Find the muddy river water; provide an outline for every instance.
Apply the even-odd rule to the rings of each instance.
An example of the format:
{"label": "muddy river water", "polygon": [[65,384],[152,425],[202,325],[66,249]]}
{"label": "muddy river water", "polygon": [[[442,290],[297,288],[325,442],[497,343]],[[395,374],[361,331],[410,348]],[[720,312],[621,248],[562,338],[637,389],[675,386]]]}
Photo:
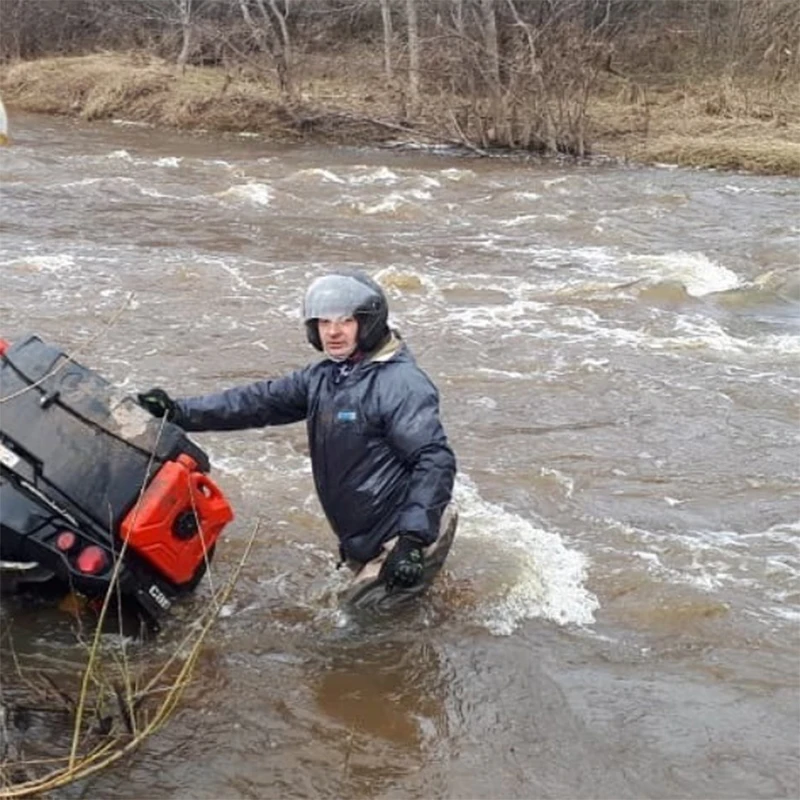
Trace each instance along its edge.
{"label": "muddy river water", "polygon": [[[337,267],[363,267],[388,289],[394,322],[441,391],[443,420],[459,462],[460,528],[445,571],[431,593],[411,612],[367,623],[349,618],[336,607],[335,543],[313,493],[303,426],[197,436],[238,513],[216,555],[221,574],[238,559],[257,519],[262,526],[243,575],[204,649],[191,691],[168,725],[126,761],[59,796],[134,798],[771,798],[800,796],[799,736],[800,580],[798,469],[800,462],[800,181],[659,167],[546,165],[417,151],[272,147],[261,138],[178,135],[122,123],[89,125],[25,115],[12,120],[14,145],[1,151],[0,335],[11,340],[29,331],[81,353],[81,360],[132,392],[158,384],[181,396],[284,373],[314,359],[299,320],[302,292],[313,275]],[[35,646],[66,653],[73,645],[58,615],[4,604],[2,619]],[[209,596],[207,581],[178,615],[185,618]],[[154,657],[180,635],[169,628],[152,647]]]}

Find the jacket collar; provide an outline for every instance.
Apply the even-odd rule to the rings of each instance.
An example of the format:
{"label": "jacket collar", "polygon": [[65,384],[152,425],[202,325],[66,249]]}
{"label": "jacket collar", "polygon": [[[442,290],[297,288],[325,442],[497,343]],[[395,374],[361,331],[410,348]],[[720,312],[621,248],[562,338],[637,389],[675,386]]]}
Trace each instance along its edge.
{"label": "jacket collar", "polygon": [[369,363],[382,363],[391,360],[401,349],[404,345],[398,334],[394,331],[390,331],[390,337],[377,350],[367,356],[365,361]]}

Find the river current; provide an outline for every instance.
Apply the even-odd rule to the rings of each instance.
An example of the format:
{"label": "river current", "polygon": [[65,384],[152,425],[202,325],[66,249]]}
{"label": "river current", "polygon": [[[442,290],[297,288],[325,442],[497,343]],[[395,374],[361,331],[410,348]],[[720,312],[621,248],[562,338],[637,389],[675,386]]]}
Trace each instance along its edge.
{"label": "river current", "polygon": [[[160,384],[176,396],[210,391],[296,369],[316,357],[304,337],[299,304],[309,279],[331,268],[363,268],[387,288],[394,323],[441,392],[443,421],[460,464],[456,493],[462,517],[450,558],[435,587],[412,612],[369,623],[348,618],[336,605],[336,547],[313,492],[303,426],[194,436],[212,457],[213,473],[238,512],[215,556],[220,571],[237,560],[257,519],[259,539],[200,660],[187,701],[132,757],[62,796],[136,798],[789,798],[800,797],[800,504],[798,500],[800,361],[800,182],[794,179],[656,167],[583,166],[465,157],[423,150],[298,147],[279,150],[260,137],[182,135],[124,123],[91,125],[36,116],[11,119],[14,144],[1,150],[0,337],[12,340],[30,331],[81,355],[78,359],[132,392]],[[4,601],[1,618],[34,645],[59,653],[73,647],[58,614],[27,611]],[[178,613],[184,620],[209,594],[208,580]],[[180,633],[177,626],[146,647],[165,652]]]}

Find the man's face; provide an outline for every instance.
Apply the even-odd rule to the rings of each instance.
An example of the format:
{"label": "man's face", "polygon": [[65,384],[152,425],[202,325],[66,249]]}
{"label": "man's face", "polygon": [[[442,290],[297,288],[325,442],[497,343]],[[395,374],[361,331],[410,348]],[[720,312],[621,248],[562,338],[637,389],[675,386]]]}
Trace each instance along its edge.
{"label": "man's face", "polygon": [[353,317],[332,319],[318,319],[318,329],[324,352],[335,359],[343,359],[349,357],[356,350],[358,333],[358,321]]}

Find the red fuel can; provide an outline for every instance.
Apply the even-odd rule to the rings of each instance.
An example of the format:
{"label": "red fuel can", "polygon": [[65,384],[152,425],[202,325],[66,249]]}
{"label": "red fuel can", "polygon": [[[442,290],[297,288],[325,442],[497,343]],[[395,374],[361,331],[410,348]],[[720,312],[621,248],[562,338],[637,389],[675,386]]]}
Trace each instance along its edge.
{"label": "red fuel can", "polygon": [[120,525],[120,533],[124,541],[177,585],[185,584],[192,580],[209,550],[213,547],[225,525],[233,519],[233,511],[220,489],[210,477],[198,470],[196,462],[183,453],[176,460],[164,463]]}

